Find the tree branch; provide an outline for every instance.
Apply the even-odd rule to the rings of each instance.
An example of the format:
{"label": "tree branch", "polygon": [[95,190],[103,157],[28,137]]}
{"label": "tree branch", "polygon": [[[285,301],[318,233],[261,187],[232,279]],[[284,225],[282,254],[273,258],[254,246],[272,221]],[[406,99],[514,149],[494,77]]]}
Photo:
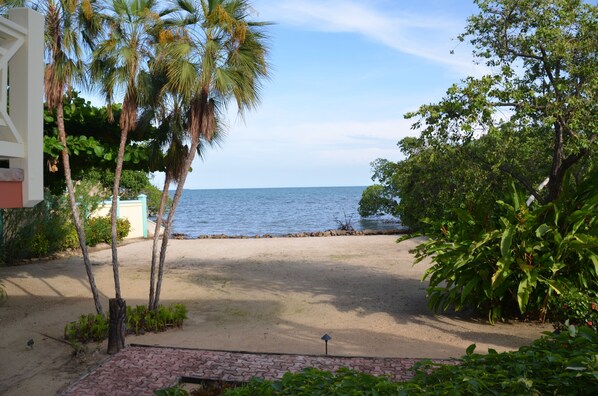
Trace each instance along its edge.
{"label": "tree branch", "polygon": [[492,102],[488,103],[492,106],[497,107],[515,107],[520,108],[526,106],[532,109],[537,110],[544,110],[548,107],[543,105],[542,106],[538,105],[525,104],[521,103],[513,102]]}
{"label": "tree branch", "polygon": [[518,181],[525,186],[525,187],[534,197],[542,205],[546,204],[546,201],[532,185],[521,175],[513,169],[509,164],[504,163],[499,166],[499,170],[506,173],[510,175]]}
{"label": "tree branch", "polygon": [[[520,174],[512,168],[509,164],[504,163],[499,166],[499,170],[510,175],[522,184],[527,189],[530,194],[534,196],[536,200],[542,204],[546,204],[546,201],[532,185],[529,181],[528,181]],[[483,158],[475,153],[470,152],[466,152],[466,155],[470,156],[479,163],[487,170],[492,170],[492,166]]]}

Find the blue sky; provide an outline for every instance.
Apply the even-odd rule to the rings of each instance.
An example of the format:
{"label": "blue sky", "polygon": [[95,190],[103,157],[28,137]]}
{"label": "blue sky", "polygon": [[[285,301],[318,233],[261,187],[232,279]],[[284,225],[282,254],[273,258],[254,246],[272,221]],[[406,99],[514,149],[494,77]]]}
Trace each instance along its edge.
{"label": "blue sky", "polygon": [[[464,29],[467,17],[477,11],[472,1],[419,0],[404,1],[390,0],[254,0],[255,19],[271,21],[277,24],[270,27],[270,49],[271,78],[263,88],[261,105],[241,119],[232,104],[227,122],[228,133],[221,147],[208,150],[203,160],[196,161],[184,187],[191,189],[370,185],[371,181],[370,163],[377,158],[402,159],[396,144],[403,137],[417,135],[403,115],[423,104],[438,101],[450,85],[469,75],[479,73],[472,61],[471,48],[455,39]],[[153,183],[160,185],[163,176],[156,174]]]}

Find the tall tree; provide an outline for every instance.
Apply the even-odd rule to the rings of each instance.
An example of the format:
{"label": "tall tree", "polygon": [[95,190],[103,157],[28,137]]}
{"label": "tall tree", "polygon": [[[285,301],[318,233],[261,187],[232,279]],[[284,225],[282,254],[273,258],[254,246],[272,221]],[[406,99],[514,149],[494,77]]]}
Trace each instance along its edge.
{"label": "tall tree", "polygon": [[531,180],[515,168],[509,159],[508,152],[495,166],[514,177],[542,203],[552,202],[561,194],[566,171],[596,152],[598,128],[598,101],[596,97],[598,90],[598,6],[578,0],[475,0],[481,12],[469,18],[467,27],[460,40],[468,38],[475,48],[474,53],[492,70],[492,74],[478,78],[470,77],[449,89],[445,98],[437,104],[424,105],[416,112],[407,114],[406,118],[417,118],[414,129],[422,128],[422,137],[428,141],[439,140],[446,143],[465,143],[479,134],[494,130],[500,131],[502,136],[515,136],[523,134],[539,134],[547,137],[551,159],[549,167],[543,170],[549,179],[546,193],[539,192]]}
{"label": "tall tree", "polygon": [[[267,38],[263,28],[269,23],[250,20],[251,6],[249,2],[244,0],[208,0],[193,1],[179,0],[178,5],[182,32],[178,38],[166,44],[163,56],[158,62],[168,78],[167,89],[180,94],[188,107],[188,120],[187,129],[190,140],[190,147],[185,156],[179,177],[171,209],[168,214],[160,248],[158,274],[155,289],[152,282],[149,303],[151,308],[157,309],[159,302],[167,247],[175,211],[183,191],[185,181],[197,151],[202,141],[211,142],[216,134],[221,105],[225,106],[230,99],[235,99],[240,115],[247,109],[254,108],[259,102],[259,93],[262,82],[267,76]],[[156,262],[157,249],[154,247],[152,263]]]}
{"label": "tall tree", "polygon": [[121,299],[116,225],[118,197],[124,157],[128,134],[136,128],[138,116],[139,94],[142,85],[147,83],[144,77],[154,56],[155,43],[161,26],[161,14],[156,0],[113,0],[106,3],[103,15],[107,29],[103,38],[98,44],[93,52],[92,75],[98,82],[110,109],[116,94],[123,94],[122,109],[119,121],[121,132],[113,185],[111,218],[112,222],[112,260],[116,299]]}
{"label": "tall tree", "polygon": [[48,108],[55,109],[59,139],[63,147],[61,154],[63,163],[67,189],[75,225],[96,310],[99,314],[103,312],[93,274],[87,248],[85,235],[83,226],[75,198],[75,193],[71,175],[70,163],[64,121],[63,99],[66,91],[75,82],[84,82],[86,72],[83,45],[91,46],[93,39],[97,33],[100,25],[93,0],[47,0],[33,3],[31,7],[44,14],[46,19],[45,30],[46,63],[45,76],[45,95]]}

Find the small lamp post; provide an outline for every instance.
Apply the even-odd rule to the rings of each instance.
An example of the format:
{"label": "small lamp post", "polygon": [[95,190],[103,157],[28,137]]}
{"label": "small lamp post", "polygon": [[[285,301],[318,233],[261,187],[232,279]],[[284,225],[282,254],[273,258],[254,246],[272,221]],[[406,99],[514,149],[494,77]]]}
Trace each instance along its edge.
{"label": "small lamp post", "polygon": [[332,339],[331,335],[325,334],[320,338],[325,341],[325,354],[327,357],[328,353],[328,341]]}

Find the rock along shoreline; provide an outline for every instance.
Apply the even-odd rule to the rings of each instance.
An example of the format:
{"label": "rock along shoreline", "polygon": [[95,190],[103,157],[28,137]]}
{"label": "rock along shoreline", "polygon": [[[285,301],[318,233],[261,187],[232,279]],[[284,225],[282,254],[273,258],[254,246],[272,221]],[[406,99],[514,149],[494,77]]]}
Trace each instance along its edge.
{"label": "rock along shoreline", "polygon": [[196,239],[251,239],[274,238],[298,238],[321,237],[346,236],[393,235],[402,235],[409,234],[411,230],[404,228],[399,229],[375,230],[330,230],[314,232],[309,232],[295,233],[279,235],[267,234],[248,236],[246,235],[240,236],[221,234],[200,235],[194,238],[186,234],[179,234],[175,233],[170,237],[173,239],[185,240]]}

